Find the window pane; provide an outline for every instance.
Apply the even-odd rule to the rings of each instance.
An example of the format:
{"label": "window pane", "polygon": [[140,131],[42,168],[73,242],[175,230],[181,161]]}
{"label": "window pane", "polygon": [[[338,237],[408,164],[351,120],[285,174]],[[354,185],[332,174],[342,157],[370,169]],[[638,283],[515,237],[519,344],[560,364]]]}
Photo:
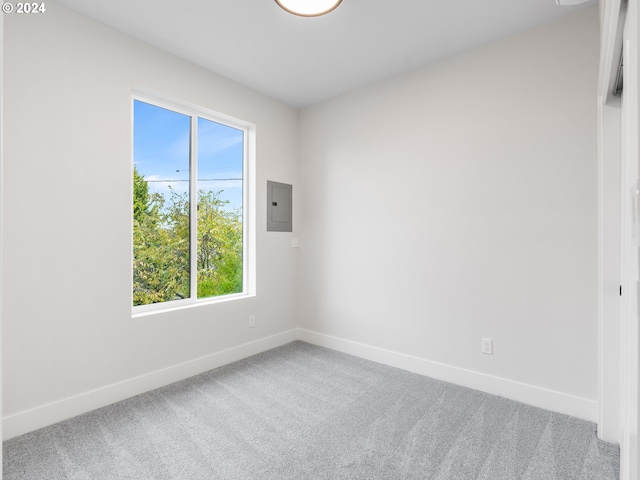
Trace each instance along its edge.
{"label": "window pane", "polygon": [[202,118],[198,118],[198,236],[197,257],[198,279],[197,297],[201,298],[234,293],[243,292],[243,234],[242,230],[243,200],[243,178],[244,132],[240,130]]}
{"label": "window pane", "polygon": [[189,179],[191,118],[185,115],[135,100],[134,105],[134,198],[133,203],[134,225],[133,306],[190,298],[189,198]]}

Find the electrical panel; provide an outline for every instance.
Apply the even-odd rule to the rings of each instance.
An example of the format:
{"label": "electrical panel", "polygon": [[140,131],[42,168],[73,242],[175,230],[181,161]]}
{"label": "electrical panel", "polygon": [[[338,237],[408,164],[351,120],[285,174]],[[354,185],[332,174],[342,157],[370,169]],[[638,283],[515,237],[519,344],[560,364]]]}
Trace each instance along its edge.
{"label": "electrical panel", "polygon": [[267,181],[267,231],[284,232],[292,232],[292,185],[271,181]]}

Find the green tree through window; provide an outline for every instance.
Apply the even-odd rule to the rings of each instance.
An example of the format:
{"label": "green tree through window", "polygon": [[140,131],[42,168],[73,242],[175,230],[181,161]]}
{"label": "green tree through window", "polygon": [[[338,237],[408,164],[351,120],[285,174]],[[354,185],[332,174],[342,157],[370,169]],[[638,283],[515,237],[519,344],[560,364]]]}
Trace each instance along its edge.
{"label": "green tree through window", "polygon": [[[189,115],[160,107],[134,99],[133,233],[133,306],[192,299],[204,298],[243,292],[243,175],[245,131],[195,115]],[[192,213],[190,198],[197,201],[196,211]],[[190,240],[195,237],[195,246]]]}

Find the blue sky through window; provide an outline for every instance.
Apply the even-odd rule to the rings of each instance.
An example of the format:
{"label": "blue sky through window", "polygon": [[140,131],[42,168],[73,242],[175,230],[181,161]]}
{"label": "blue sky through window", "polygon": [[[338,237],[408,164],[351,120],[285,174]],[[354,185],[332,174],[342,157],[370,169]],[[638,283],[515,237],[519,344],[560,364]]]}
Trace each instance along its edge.
{"label": "blue sky through window", "polygon": [[[150,192],[159,192],[167,196],[170,192],[170,188],[179,193],[188,192],[189,186],[190,130],[190,116],[149,104],[138,100],[134,100],[134,162],[139,172],[148,182]],[[198,189],[221,191],[220,198],[229,202],[227,209],[242,209],[243,140],[244,131],[203,118],[198,117]]]}
{"label": "blue sky through window", "polygon": [[242,193],[242,166],[244,142],[244,132],[234,128],[199,117],[198,122],[198,189],[221,191],[220,199],[229,201],[230,208],[241,208],[243,200]]}

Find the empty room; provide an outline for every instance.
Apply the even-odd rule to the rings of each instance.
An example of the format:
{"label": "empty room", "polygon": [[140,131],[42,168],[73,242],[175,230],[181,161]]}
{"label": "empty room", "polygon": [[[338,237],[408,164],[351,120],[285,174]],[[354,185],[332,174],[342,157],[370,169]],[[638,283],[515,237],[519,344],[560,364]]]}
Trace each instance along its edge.
{"label": "empty room", "polygon": [[638,480],[638,263],[640,192],[638,169],[638,0],[462,0],[185,0],[58,0],[32,3],[3,2],[2,29],[1,243],[3,478],[12,480],[131,479],[440,479],[523,479]]}

